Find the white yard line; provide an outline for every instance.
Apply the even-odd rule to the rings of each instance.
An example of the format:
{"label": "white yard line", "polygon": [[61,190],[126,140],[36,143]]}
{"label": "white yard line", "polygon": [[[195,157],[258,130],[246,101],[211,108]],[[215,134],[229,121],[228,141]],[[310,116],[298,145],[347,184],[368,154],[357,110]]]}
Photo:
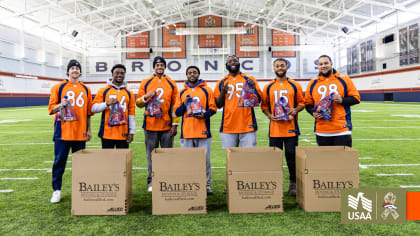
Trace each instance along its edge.
{"label": "white yard line", "polygon": [[1,178],[0,180],[36,180],[40,178],[36,177],[28,177],[24,178],[25,177],[21,178]]}
{"label": "white yard line", "polygon": [[401,188],[420,188],[420,185],[400,185]]}
{"label": "white yard line", "polygon": [[376,176],[411,176],[415,174],[410,173],[396,173],[394,174],[376,174]]}
{"label": "white yard line", "polygon": [[31,119],[27,119],[23,120],[0,120],[0,124],[9,123],[25,122],[32,121],[32,119]]}
{"label": "white yard line", "polygon": [[41,131],[36,131],[33,130],[29,131],[16,131],[12,132],[14,131],[10,132],[0,132],[0,134],[18,134],[33,133],[53,133],[54,131],[55,130]]}
{"label": "white yard line", "polygon": [[0,172],[5,171],[46,171],[51,169],[49,168],[43,168],[41,169],[0,169]]}
{"label": "white yard line", "polygon": [[374,158],[371,157],[359,157],[359,160],[372,159]]}
{"label": "white yard line", "polygon": [[13,190],[9,189],[7,190],[0,190],[0,193],[6,193],[13,192]]}
{"label": "white yard line", "polygon": [[366,169],[370,167],[390,167],[403,166],[407,167],[408,166],[420,166],[420,164],[370,164],[362,165],[364,164],[359,164],[359,167],[363,169]]}

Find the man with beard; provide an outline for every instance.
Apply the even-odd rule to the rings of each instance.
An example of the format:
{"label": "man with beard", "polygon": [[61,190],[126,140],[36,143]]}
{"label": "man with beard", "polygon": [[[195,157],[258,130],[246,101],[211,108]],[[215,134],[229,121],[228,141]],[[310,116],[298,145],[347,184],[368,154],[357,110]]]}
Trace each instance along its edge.
{"label": "man with beard", "polygon": [[[189,66],[186,71],[187,80],[184,85],[184,89],[180,91],[179,95],[177,97],[177,101],[175,106],[176,110],[176,116],[182,116],[181,131],[181,138],[180,143],[182,148],[200,147],[205,148],[206,152],[207,195],[212,195],[211,185],[212,181],[210,158],[211,144],[210,117],[215,114],[217,110],[212,90],[208,87],[205,81],[199,78],[200,74],[199,68],[195,66]],[[191,104],[192,101],[196,104]]]}
{"label": "man with beard", "polygon": [[[99,89],[93,102],[92,111],[94,113],[102,112],[101,123],[98,135],[101,139],[102,144],[102,148],[108,148],[112,149],[117,148],[128,148],[130,143],[133,141],[133,136],[135,132],[135,100],[133,92],[128,89],[125,79],[126,67],[121,64],[115,64],[111,70],[112,76],[113,78],[108,81],[108,86]],[[109,123],[112,105],[119,103],[124,113],[126,119],[128,116],[127,124],[112,126]]]}
{"label": "man with beard", "polygon": [[141,82],[137,96],[137,100],[136,102],[137,106],[141,108],[146,106],[151,99],[156,95],[157,99],[160,104],[161,114],[158,116],[147,115],[145,111],[143,126],[145,137],[145,142],[148,164],[148,178],[147,176],[148,191],[152,192],[152,178],[151,174],[152,170],[152,166],[151,153],[154,148],[158,148],[160,143],[161,148],[172,148],[174,136],[177,134],[177,128],[180,118],[173,116],[173,105],[175,104],[178,91],[176,84],[171,78],[164,73],[166,66],[166,60],[160,56],[156,56],[153,61],[153,66],[155,74]]}
{"label": "man with beard", "polygon": [[[289,177],[290,183],[288,193],[291,196],[296,196],[296,169],[295,165],[296,147],[298,144],[298,137],[300,134],[298,123],[298,114],[304,107],[304,99],[301,85],[295,81],[285,77],[288,69],[287,61],[283,58],[279,58],[274,61],[273,69],[277,77],[263,88],[263,96],[261,104],[261,108],[264,114],[270,119],[269,130],[269,145],[272,146],[278,147],[283,150],[283,144],[285,148],[285,154],[290,176]],[[276,103],[279,102],[280,98],[284,98],[285,104],[289,105],[290,109],[287,113],[290,120],[280,120],[280,118],[273,115],[274,108]]]}
{"label": "man with beard", "polygon": [[[306,109],[315,119],[315,129],[317,142],[319,146],[347,146],[352,147],[352,139],[351,135],[352,127],[350,106],[360,103],[360,96],[351,79],[347,76],[338,72],[332,68],[333,64],[330,57],[326,55],[321,55],[318,60],[319,75],[314,79],[309,82],[305,95],[305,101]],[[333,106],[331,114],[331,120],[323,119],[322,114],[312,109],[325,97],[333,93]]]}
{"label": "man with beard", "polygon": [[[92,103],[92,97],[91,90],[79,80],[81,73],[81,64],[76,60],[70,60],[67,66],[67,73],[68,79],[57,84],[52,87],[50,97],[48,109],[50,115],[55,114],[54,123],[54,134],[53,138],[54,144],[54,153],[55,157],[52,169],[52,186],[54,191],[50,201],[53,203],[60,203],[61,197],[62,177],[64,173],[70,148],[71,148],[73,153],[85,148],[86,144],[91,138],[90,120]],[[72,119],[65,119],[64,109],[74,110],[74,114],[72,114]]]}
{"label": "man with beard", "polygon": [[225,77],[217,82],[214,93],[216,100],[216,104],[218,108],[223,108],[222,121],[220,131],[222,144],[224,149],[231,147],[255,147],[256,145],[256,139],[257,123],[253,107],[239,107],[238,105],[242,90],[247,82],[256,91],[259,101],[261,101],[262,92],[255,78],[240,72],[240,67],[239,58],[232,55],[227,58],[226,67],[229,72]]}

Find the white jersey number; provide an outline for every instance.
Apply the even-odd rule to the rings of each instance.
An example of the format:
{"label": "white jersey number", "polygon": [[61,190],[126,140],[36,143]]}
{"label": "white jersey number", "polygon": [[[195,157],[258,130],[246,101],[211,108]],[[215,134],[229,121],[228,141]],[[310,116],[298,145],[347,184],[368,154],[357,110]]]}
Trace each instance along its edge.
{"label": "white jersey number", "polygon": [[277,103],[282,96],[285,100],[287,104],[288,103],[288,99],[287,95],[283,95],[286,94],[288,94],[288,90],[275,90],[273,91],[274,95],[275,103]]}
{"label": "white jersey number", "polygon": [[245,83],[236,83],[235,86],[232,84],[230,84],[228,85],[229,89],[227,93],[229,94],[228,100],[231,100],[234,93],[236,93],[236,95],[239,99],[240,98],[244,84]]}
{"label": "white jersey number", "polygon": [[74,91],[70,90],[68,92],[67,90],[66,96],[67,96],[69,101],[72,106],[75,106],[75,103],[78,107],[82,108],[83,107],[85,102],[83,97],[84,93],[83,91],[78,95],[76,99],[75,98],[76,95]]}
{"label": "white jersey number", "polygon": [[332,93],[337,94],[339,94],[337,90],[338,89],[337,85],[333,83],[328,86],[328,89],[326,85],[322,85],[318,87],[318,91],[317,92],[322,95],[321,99],[322,99],[326,96]]}
{"label": "white jersey number", "polygon": [[[127,107],[126,96],[122,96],[121,100],[119,102],[121,106],[122,107],[124,112],[126,112]],[[108,97],[109,99],[113,99],[113,98],[117,99],[117,95],[109,95]]]}

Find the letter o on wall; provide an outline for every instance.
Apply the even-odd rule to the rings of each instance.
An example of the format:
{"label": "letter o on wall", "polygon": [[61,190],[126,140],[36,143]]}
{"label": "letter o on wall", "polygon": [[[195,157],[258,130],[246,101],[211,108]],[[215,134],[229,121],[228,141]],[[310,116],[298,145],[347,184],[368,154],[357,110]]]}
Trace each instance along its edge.
{"label": "letter o on wall", "polygon": [[170,61],[168,64],[168,69],[173,72],[179,71],[181,68],[181,63],[177,61]]}

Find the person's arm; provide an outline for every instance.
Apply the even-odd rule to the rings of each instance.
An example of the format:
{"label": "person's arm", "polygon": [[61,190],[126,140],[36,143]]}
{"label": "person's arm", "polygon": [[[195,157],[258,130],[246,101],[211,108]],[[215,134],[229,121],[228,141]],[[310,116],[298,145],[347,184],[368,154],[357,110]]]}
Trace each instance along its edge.
{"label": "person's arm", "polygon": [[91,128],[91,117],[92,116],[88,115],[87,120],[87,141],[90,141],[92,137]]}
{"label": "person's arm", "polygon": [[220,91],[220,95],[218,97],[217,96],[215,100],[217,108],[221,108],[224,107],[225,103],[225,96],[229,89],[229,84],[227,81],[222,88],[222,91]]}

